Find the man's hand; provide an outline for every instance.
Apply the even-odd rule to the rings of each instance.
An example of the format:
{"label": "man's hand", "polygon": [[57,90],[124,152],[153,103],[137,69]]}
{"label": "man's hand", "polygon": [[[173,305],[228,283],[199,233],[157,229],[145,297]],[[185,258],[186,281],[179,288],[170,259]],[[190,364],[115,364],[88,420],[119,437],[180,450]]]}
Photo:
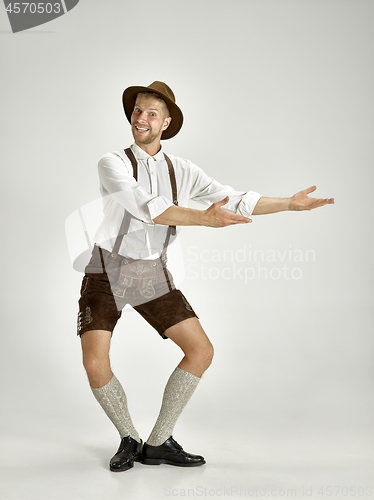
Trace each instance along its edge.
{"label": "man's hand", "polygon": [[237,224],[252,222],[252,220],[243,216],[230,213],[220,208],[229,201],[229,196],[227,196],[222,200],[212,204],[207,210],[198,210],[173,205],[152,220],[157,224],[165,225],[188,226],[194,225],[197,226],[222,227]]}
{"label": "man's hand", "polygon": [[301,191],[297,193],[289,199],[288,210],[295,211],[311,210],[328,204],[334,204],[334,198],[324,199],[311,198],[308,195],[316,190],[316,185],[309,188]]}
{"label": "man's hand", "polygon": [[252,220],[246,217],[239,215],[233,214],[222,209],[221,207],[226,204],[227,204],[229,200],[229,196],[226,196],[223,200],[213,203],[209,208],[202,212],[202,217],[203,223],[202,225],[210,227],[224,227],[235,224],[239,224],[252,222]]}

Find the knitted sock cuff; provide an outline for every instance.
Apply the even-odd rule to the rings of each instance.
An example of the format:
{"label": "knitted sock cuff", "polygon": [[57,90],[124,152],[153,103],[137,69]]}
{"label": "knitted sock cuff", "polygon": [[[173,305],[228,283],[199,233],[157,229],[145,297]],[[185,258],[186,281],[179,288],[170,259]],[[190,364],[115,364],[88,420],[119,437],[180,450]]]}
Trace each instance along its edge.
{"label": "knitted sock cuff", "polygon": [[165,388],[160,412],[154,427],[147,441],[150,446],[158,446],[165,442],[172,434],[176,422],[195,390],[200,380],[200,378],[184,370],[177,367],[170,376]]}
{"label": "knitted sock cuff", "polygon": [[127,398],[122,386],[113,373],[113,376],[107,384],[98,388],[90,387],[96,399],[102,407],[119,432],[121,438],[125,437],[129,435],[138,442],[140,442],[140,437],[133,424],[127,406]]}

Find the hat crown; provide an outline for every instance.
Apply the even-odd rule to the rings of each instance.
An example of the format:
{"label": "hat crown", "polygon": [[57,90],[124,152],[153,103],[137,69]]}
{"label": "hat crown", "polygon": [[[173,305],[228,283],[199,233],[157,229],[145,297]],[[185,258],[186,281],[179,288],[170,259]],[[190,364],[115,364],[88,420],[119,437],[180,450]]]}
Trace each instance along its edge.
{"label": "hat crown", "polygon": [[149,88],[151,92],[152,91],[162,94],[167,97],[175,103],[175,96],[169,86],[164,83],[159,81],[155,81],[146,88]]}

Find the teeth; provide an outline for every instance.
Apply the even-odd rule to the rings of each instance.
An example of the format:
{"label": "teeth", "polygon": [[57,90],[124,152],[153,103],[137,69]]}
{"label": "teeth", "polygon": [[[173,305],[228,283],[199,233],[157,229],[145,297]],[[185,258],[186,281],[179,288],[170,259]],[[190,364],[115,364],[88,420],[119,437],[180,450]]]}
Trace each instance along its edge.
{"label": "teeth", "polygon": [[136,129],[139,130],[141,130],[148,131],[149,129],[138,127],[136,125]]}

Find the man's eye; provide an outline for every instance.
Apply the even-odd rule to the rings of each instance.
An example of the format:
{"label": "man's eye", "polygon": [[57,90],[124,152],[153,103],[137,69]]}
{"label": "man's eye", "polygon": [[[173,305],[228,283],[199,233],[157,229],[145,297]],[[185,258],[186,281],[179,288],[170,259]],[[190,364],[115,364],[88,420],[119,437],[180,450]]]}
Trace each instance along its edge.
{"label": "man's eye", "polygon": [[156,116],[155,113],[151,113],[151,116]]}

